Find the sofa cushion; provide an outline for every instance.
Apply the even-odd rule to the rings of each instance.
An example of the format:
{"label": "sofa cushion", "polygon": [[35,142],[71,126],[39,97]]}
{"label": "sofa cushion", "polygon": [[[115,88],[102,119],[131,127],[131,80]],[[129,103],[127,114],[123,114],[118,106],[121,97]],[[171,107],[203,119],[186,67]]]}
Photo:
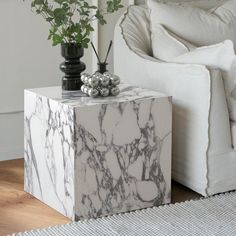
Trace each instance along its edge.
{"label": "sofa cushion", "polygon": [[193,45],[187,44],[187,41],[183,41],[178,37],[176,35],[172,34],[161,25],[156,25],[152,30],[151,36],[152,46],[153,56],[158,59],[161,60],[169,62],[172,59],[189,52]]}
{"label": "sofa cushion", "polygon": [[164,3],[158,2],[154,0],[147,0],[148,7],[151,11],[151,16],[150,14],[152,28],[155,28],[155,26],[161,24],[169,30],[181,37],[197,46],[202,46],[214,44],[221,42],[227,39],[233,40],[234,45],[236,45],[236,0],[226,0],[216,7],[212,8],[211,10],[207,10],[194,6],[190,4],[183,4]]}
{"label": "sofa cushion", "polygon": [[[164,2],[178,3],[185,4],[189,4],[205,9],[210,9],[216,6],[226,0],[161,0],[162,1],[158,0],[155,1]],[[134,2],[138,5],[146,4],[147,0],[137,0]]]}
{"label": "sofa cushion", "polygon": [[181,38],[165,29],[162,25],[157,25],[152,33],[152,40],[153,56],[158,59],[168,62],[187,64],[198,64],[207,66],[211,68],[224,70],[225,71],[230,71],[235,60],[235,54],[233,45],[232,41],[228,40],[223,41],[223,42],[208,46],[197,47],[191,43]]}

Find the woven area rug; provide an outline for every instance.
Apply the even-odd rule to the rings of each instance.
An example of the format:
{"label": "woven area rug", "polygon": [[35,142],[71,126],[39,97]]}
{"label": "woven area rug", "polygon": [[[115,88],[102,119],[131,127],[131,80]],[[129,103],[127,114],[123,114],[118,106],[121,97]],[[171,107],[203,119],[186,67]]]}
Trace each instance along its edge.
{"label": "woven area rug", "polygon": [[232,192],[212,197],[199,200],[167,205],[123,214],[106,217],[95,220],[85,220],[80,222],[39,230],[32,231],[23,233],[13,234],[15,236],[101,236],[139,236],[188,236],[192,235],[211,236],[219,236],[223,235],[228,236],[236,236],[236,192]]}

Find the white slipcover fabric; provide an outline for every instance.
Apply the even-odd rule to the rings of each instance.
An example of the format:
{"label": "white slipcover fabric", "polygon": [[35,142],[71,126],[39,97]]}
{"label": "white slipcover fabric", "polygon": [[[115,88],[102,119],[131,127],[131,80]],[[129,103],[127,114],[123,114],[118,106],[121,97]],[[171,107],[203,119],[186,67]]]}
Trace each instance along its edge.
{"label": "white slipcover fabric", "polygon": [[114,58],[114,72],[120,75],[123,81],[132,84],[148,88],[159,90],[173,96],[174,109],[173,124],[173,178],[177,181],[204,195],[209,195],[234,189],[236,189],[236,154],[232,148],[229,117],[222,80],[221,71],[216,69],[210,69],[203,65],[191,64],[166,63],[153,57],[151,47],[150,30],[149,13],[144,6],[132,6],[122,18],[115,29]]}
{"label": "white slipcover fabric", "polygon": [[161,25],[156,24],[151,33],[153,56],[161,60],[168,62],[180,63],[195,64],[205,65],[206,66],[217,69],[220,69],[224,71],[224,83],[229,112],[231,120],[236,121],[236,59],[235,55],[234,48],[232,41],[228,40],[218,44],[208,46],[198,47],[198,48],[192,44],[174,34],[170,32],[165,28]]}
{"label": "white slipcover fabric", "polygon": [[[147,3],[150,9],[151,31],[152,47],[154,57],[170,62],[183,63],[189,63],[202,64],[208,66],[212,66],[226,71],[224,74],[224,82],[229,111],[231,120],[236,121],[236,81],[235,68],[236,64],[232,68],[232,63],[235,57],[233,50],[230,45],[230,42],[227,41],[223,43],[206,47],[205,45],[209,45],[211,42],[220,41],[221,38],[225,39],[230,38],[236,43],[236,0],[226,0],[217,4],[217,7],[214,7],[209,11],[190,5],[166,3],[157,2],[156,0],[148,0]],[[196,46],[193,46],[194,42],[185,40],[187,38],[194,38],[198,45],[205,46],[205,47],[196,48]],[[177,35],[170,32],[169,28],[177,32],[181,32],[181,35]],[[199,42],[198,40],[199,33],[201,35],[201,39]],[[194,30],[189,31],[190,25]],[[180,38],[183,34],[185,38]]]}
{"label": "white slipcover fabric", "polygon": [[232,66],[230,70],[222,71],[222,75],[224,79],[224,83],[226,95],[226,97],[228,105],[229,113],[231,121],[236,121],[236,60],[234,60]]}
{"label": "white slipcover fabric", "polygon": [[230,123],[231,129],[232,143],[232,145],[235,151],[236,149],[236,122],[231,121],[233,122]]}

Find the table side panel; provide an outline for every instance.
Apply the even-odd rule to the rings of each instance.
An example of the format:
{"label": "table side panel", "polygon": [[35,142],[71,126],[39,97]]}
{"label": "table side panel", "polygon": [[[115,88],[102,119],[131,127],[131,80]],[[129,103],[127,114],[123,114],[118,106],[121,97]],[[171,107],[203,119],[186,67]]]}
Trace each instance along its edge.
{"label": "table side panel", "polygon": [[75,108],[75,117],[76,125],[75,129],[76,145],[75,168],[75,209],[76,219],[96,217],[118,213],[159,205],[170,202],[171,180],[171,148],[172,126],[172,104],[170,96],[169,97],[155,98],[113,104],[107,104],[90,107]]}
{"label": "table side panel", "polygon": [[69,106],[57,102],[29,91],[25,90],[24,125],[25,134],[24,139],[25,175],[25,183],[24,190],[69,218],[74,219],[74,157],[75,153],[74,142],[74,110]]}

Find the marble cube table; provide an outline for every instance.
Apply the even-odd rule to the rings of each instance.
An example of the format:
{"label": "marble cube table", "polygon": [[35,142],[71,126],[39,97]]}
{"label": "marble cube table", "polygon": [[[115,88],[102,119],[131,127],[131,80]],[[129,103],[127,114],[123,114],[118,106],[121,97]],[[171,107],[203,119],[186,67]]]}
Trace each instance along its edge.
{"label": "marble cube table", "polygon": [[123,212],[164,204],[170,202],[171,180],[171,139],[172,107],[171,98],[158,92],[129,86],[122,83],[120,86],[121,92],[118,97],[96,98],[82,97],[81,92],[72,92],[62,93],[61,87],[53,87],[25,90],[25,115],[24,119],[25,125],[25,191],[31,194],[54,209],[73,220],[103,216]]}

